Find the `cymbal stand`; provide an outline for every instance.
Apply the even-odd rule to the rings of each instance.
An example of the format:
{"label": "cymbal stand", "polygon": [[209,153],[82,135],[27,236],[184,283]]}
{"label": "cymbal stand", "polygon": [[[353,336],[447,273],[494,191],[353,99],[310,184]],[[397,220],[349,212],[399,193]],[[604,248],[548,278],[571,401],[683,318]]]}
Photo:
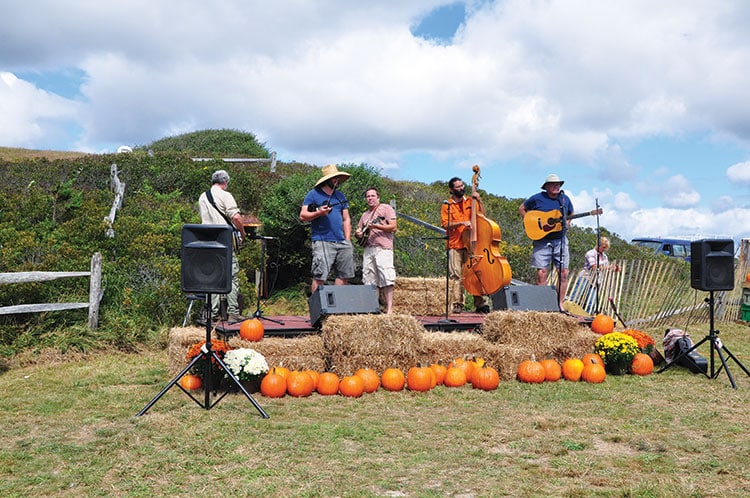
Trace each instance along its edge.
{"label": "cymbal stand", "polygon": [[[267,419],[269,416],[236,377],[212,348],[211,341],[211,313],[212,309],[211,302],[211,294],[207,292],[205,301],[206,325],[206,339],[200,353],[178,374],[168,383],[166,387],[138,412],[136,416],[142,416],[171,388],[176,385],[195,402],[204,409],[209,410],[225,397],[228,392],[227,390],[212,402],[210,395],[214,384],[213,379],[215,364],[221,367],[221,371],[225,372],[260,413],[262,418]],[[197,362],[205,359],[203,381],[205,398],[202,403],[178,382]]]}

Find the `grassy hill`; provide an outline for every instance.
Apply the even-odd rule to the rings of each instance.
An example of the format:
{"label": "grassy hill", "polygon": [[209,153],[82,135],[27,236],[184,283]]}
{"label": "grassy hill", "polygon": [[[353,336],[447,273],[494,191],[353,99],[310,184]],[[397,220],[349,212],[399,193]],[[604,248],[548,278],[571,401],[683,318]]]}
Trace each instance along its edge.
{"label": "grassy hill", "polygon": [[[252,135],[229,130],[212,130],[168,139],[169,150],[165,150],[164,140],[140,147],[132,153],[104,155],[0,148],[0,271],[87,271],[93,253],[103,253],[104,297],[101,306],[99,330],[93,333],[85,329],[85,311],[0,316],[0,352],[7,357],[26,349],[88,350],[103,347],[131,350],[164,340],[164,331],[182,320],[186,304],[180,285],[181,225],[198,222],[197,197],[210,186],[210,174],[217,169],[226,169],[231,174],[230,191],[236,196],[243,212],[254,213],[262,222],[261,233],[279,238],[278,244],[269,244],[267,257],[271,295],[264,307],[270,312],[306,313],[305,285],[309,284],[310,251],[308,227],[297,220],[301,199],[320,177],[320,169],[309,164],[278,162],[272,172],[268,163],[229,163],[221,161],[225,150],[238,154],[253,150],[260,158],[271,155]],[[366,164],[340,164],[339,168],[353,175],[341,188],[350,200],[352,216],[356,219],[367,208],[362,193],[371,184],[380,188],[383,202],[395,200],[399,211],[439,226],[439,207],[448,194],[444,183],[397,182],[382,176],[378,170]],[[443,276],[445,248],[433,232],[401,220],[396,240],[396,267],[400,276]],[[516,210],[522,199],[510,199],[481,190],[488,216],[500,225],[503,235],[501,249],[511,264],[515,278],[531,282],[535,276],[528,264],[531,247]],[[87,300],[86,281],[0,286],[0,302],[10,304]],[[250,244],[240,253],[241,289],[248,303],[255,302],[254,278],[261,259],[259,244]],[[570,234],[572,259],[577,262],[595,243],[596,233],[573,226]],[[117,214],[109,237],[107,220],[114,199],[110,175],[114,166],[126,189],[123,205]],[[618,259],[639,251],[604,229],[613,241],[609,256]],[[192,161],[194,155],[218,158],[207,162]]]}

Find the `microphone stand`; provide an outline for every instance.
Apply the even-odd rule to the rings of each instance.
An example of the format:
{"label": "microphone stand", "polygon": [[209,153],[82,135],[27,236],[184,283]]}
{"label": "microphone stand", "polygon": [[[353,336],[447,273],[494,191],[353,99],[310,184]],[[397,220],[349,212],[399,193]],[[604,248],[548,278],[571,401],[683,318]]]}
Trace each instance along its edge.
{"label": "microphone stand", "polygon": [[601,235],[600,230],[599,207],[598,198],[595,199],[596,213],[596,253],[597,261],[596,259],[595,280],[594,284],[595,296],[595,314],[600,314],[600,298],[599,293],[601,272],[600,263],[600,251]]}
{"label": "microphone stand", "polygon": [[266,265],[266,242],[269,240],[278,240],[278,237],[262,236],[252,236],[251,239],[261,241],[261,251],[260,274],[259,284],[256,290],[256,310],[252,316],[259,319],[271,321],[280,325],[284,325],[284,322],[279,320],[273,319],[263,316],[260,303],[263,286],[265,285],[266,273],[265,269]]}
{"label": "microphone stand", "polygon": [[445,253],[446,255],[446,264],[445,268],[446,272],[445,285],[445,317],[437,322],[443,324],[456,323],[456,320],[449,318],[449,284],[450,272],[449,268],[450,262],[450,248],[449,246],[450,236],[449,232],[451,223],[451,204],[449,200],[444,201],[444,203],[447,207],[448,222],[445,235],[446,245]]}
{"label": "microphone stand", "polygon": [[[563,259],[567,233],[567,212],[565,206],[565,194],[563,190],[560,191],[558,200],[560,204],[562,216],[562,234],[559,252],[559,263],[557,268],[558,272],[557,292],[558,302],[558,307],[560,311],[563,311],[560,304],[562,299],[565,296],[561,296],[563,275],[562,275],[564,263]],[[554,257],[552,261],[554,265]]]}

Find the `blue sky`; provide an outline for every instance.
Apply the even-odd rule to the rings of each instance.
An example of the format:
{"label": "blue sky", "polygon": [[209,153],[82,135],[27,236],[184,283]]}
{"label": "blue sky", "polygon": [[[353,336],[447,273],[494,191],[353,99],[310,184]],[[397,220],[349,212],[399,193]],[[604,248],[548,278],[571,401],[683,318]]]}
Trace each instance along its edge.
{"label": "blue sky", "polygon": [[[481,190],[516,199],[535,193],[548,172],[561,175],[579,213],[602,206],[601,225],[629,240],[641,236],[750,238],[750,101],[745,96],[750,63],[749,3],[742,1],[550,0],[538,3],[522,0],[450,2],[437,0],[358,2],[343,0],[227,0],[218,4],[193,0],[114,0],[107,2],[30,0],[0,7],[0,146],[109,152],[185,132],[213,128],[233,128],[252,132],[284,161],[296,160],[322,166],[328,163],[369,163],[395,179],[435,182],[458,176],[470,182],[472,164],[482,166]],[[573,222],[582,226],[596,226],[591,216]]]}

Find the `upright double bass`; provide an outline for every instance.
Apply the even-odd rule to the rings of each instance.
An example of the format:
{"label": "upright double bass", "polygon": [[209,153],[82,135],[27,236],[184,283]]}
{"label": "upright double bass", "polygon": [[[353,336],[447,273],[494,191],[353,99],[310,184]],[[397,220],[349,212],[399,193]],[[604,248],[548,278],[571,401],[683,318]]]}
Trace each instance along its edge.
{"label": "upright double bass", "polygon": [[465,230],[462,234],[464,245],[469,251],[468,257],[462,271],[462,279],[464,287],[469,293],[476,296],[493,294],[503,287],[510,284],[512,272],[507,259],[499,252],[499,244],[501,240],[501,231],[499,226],[479,211],[479,204],[474,196],[477,190],[480,173],[479,165],[473,166],[472,191],[471,230]]}

